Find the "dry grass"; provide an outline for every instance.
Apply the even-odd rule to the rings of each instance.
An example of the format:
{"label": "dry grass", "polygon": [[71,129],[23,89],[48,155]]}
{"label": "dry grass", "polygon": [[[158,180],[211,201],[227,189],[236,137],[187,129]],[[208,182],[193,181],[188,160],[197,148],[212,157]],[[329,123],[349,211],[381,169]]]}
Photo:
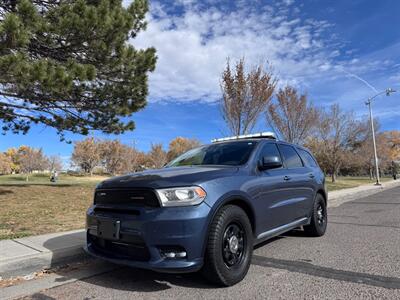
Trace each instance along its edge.
{"label": "dry grass", "polygon": [[[371,180],[367,177],[339,177],[335,183],[332,183],[330,178],[327,177],[326,179],[328,191],[332,191],[342,189],[356,187],[361,185],[370,184],[374,184],[376,180]],[[392,178],[386,177],[384,177],[380,179],[383,182],[390,180]]]}
{"label": "dry grass", "polygon": [[0,239],[5,239],[53,232],[57,232],[83,228],[85,223],[85,211],[90,205],[93,199],[93,187],[87,186],[68,186],[18,185],[12,186],[0,186]]}
{"label": "dry grass", "polygon": [[0,239],[7,239],[53,232],[58,232],[83,228],[85,224],[85,212],[93,200],[93,192],[95,184],[105,177],[87,177],[61,176],[59,181],[56,184],[50,183],[47,175],[36,175],[31,177],[28,184],[23,176],[15,175],[11,176],[0,176]]}

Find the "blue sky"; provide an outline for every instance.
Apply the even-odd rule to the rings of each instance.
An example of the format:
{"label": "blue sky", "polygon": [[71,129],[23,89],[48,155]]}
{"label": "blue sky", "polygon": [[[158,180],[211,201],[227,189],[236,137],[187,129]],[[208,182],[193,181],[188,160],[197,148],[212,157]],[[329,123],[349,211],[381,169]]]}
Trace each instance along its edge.
{"label": "blue sky", "polygon": [[[138,48],[150,46],[156,47],[159,58],[156,71],[150,75],[150,93],[148,107],[131,117],[136,123],[136,130],[117,137],[124,143],[133,145],[142,150],[148,150],[151,142],[162,143],[167,147],[169,141],[177,136],[194,137],[206,143],[212,138],[225,135],[227,131],[216,103],[220,96],[219,78],[228,56],[233,60],[244,56],[250,65],[269,60],[279,78],[279,85],[291,84],[309,95],[310,100],[317,105],[324,107],[333,103],[338,103],[347,110],[353,110],[358,117],[363,118],[367,112],[364,100],[375,93],[389,87],[399,90],[397,94],[376,99],[374,110],[384,130],[396,129],[400,131],[400,34],[399,1],[393,0],[377,1],[371,0],[359,1],[355,0],[329,1],[310,0],[304,1],[289,0],[275,1],[201,1],[181,0],[177,1],[151,1],[151,11],[148,15],[148,29],[131,42]],[[7,135],[0,138],[0,150],[25,144],[43,148],[47,154],[59,154],[67,160],[71,153],[73,146],[60,141],[54,129],[35,125],[27,135]],[[260,121],[255,131],[268,129],[264,122]],[[80,140],[83,136],[66,134],[70,140]],[[93,132],[94,136],[105,138],[116,138]]]}

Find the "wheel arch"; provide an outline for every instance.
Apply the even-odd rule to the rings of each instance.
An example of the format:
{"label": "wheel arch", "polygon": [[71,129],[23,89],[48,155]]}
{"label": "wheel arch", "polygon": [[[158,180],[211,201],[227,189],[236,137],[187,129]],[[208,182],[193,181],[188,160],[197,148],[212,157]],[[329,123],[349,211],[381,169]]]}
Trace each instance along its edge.
{"label": "wheel arch", "polygon": [[241,208],[245,212],[249,219],[252,228],[253,236],[255,236],[256,232],[256,219],[254,209],[247,198],[242,195],[237,194],[233,195],[230,195],[223,198],[214,205],[215,207],[212,212],[208,221],[206,234],[205,239],[203,245],[203,256],[207,247],[209,232],[211,224],[219,210],[223,207],[227,205],[235,205]]}
{"label": "wheel arch", "polygon": [[326,205],[327,205],[327,201],[328,197],[327,192],[323,189],[319,189],[316,194],[320,194],[324,199]]}

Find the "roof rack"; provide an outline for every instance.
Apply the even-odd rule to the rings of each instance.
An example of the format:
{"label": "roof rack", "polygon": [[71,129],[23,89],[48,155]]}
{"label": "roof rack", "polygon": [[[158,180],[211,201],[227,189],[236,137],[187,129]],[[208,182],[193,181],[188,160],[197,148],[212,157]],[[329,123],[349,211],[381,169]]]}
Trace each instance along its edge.
{"label": "roof rack", "polygon": [[211,141],[212,143],[224,141],[235,140],[242,139],[261,138],[265,138],[276,139],[276,137],[274,133],[272,132],[262,132],[260,133],[250,134],[234,136],[221,138],[212,139]]}

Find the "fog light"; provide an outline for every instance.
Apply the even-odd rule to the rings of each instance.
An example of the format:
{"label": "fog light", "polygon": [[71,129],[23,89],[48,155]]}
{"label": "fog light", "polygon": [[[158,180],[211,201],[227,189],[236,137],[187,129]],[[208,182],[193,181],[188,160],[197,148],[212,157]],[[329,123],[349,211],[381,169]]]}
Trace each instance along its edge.
{"label": "fog light", "polygon": [[185,258],[186,256],[187,255],[185,251],[181,251],[183,252],[167,252],[163,253],[166,258]]}
{"label": "fog light", "polygon": [[187,253],[183,247],[179,246],[160,246],[159,248],[161,256],[165,258],[172,259],[176,259],[185,258],[187,257]]}

